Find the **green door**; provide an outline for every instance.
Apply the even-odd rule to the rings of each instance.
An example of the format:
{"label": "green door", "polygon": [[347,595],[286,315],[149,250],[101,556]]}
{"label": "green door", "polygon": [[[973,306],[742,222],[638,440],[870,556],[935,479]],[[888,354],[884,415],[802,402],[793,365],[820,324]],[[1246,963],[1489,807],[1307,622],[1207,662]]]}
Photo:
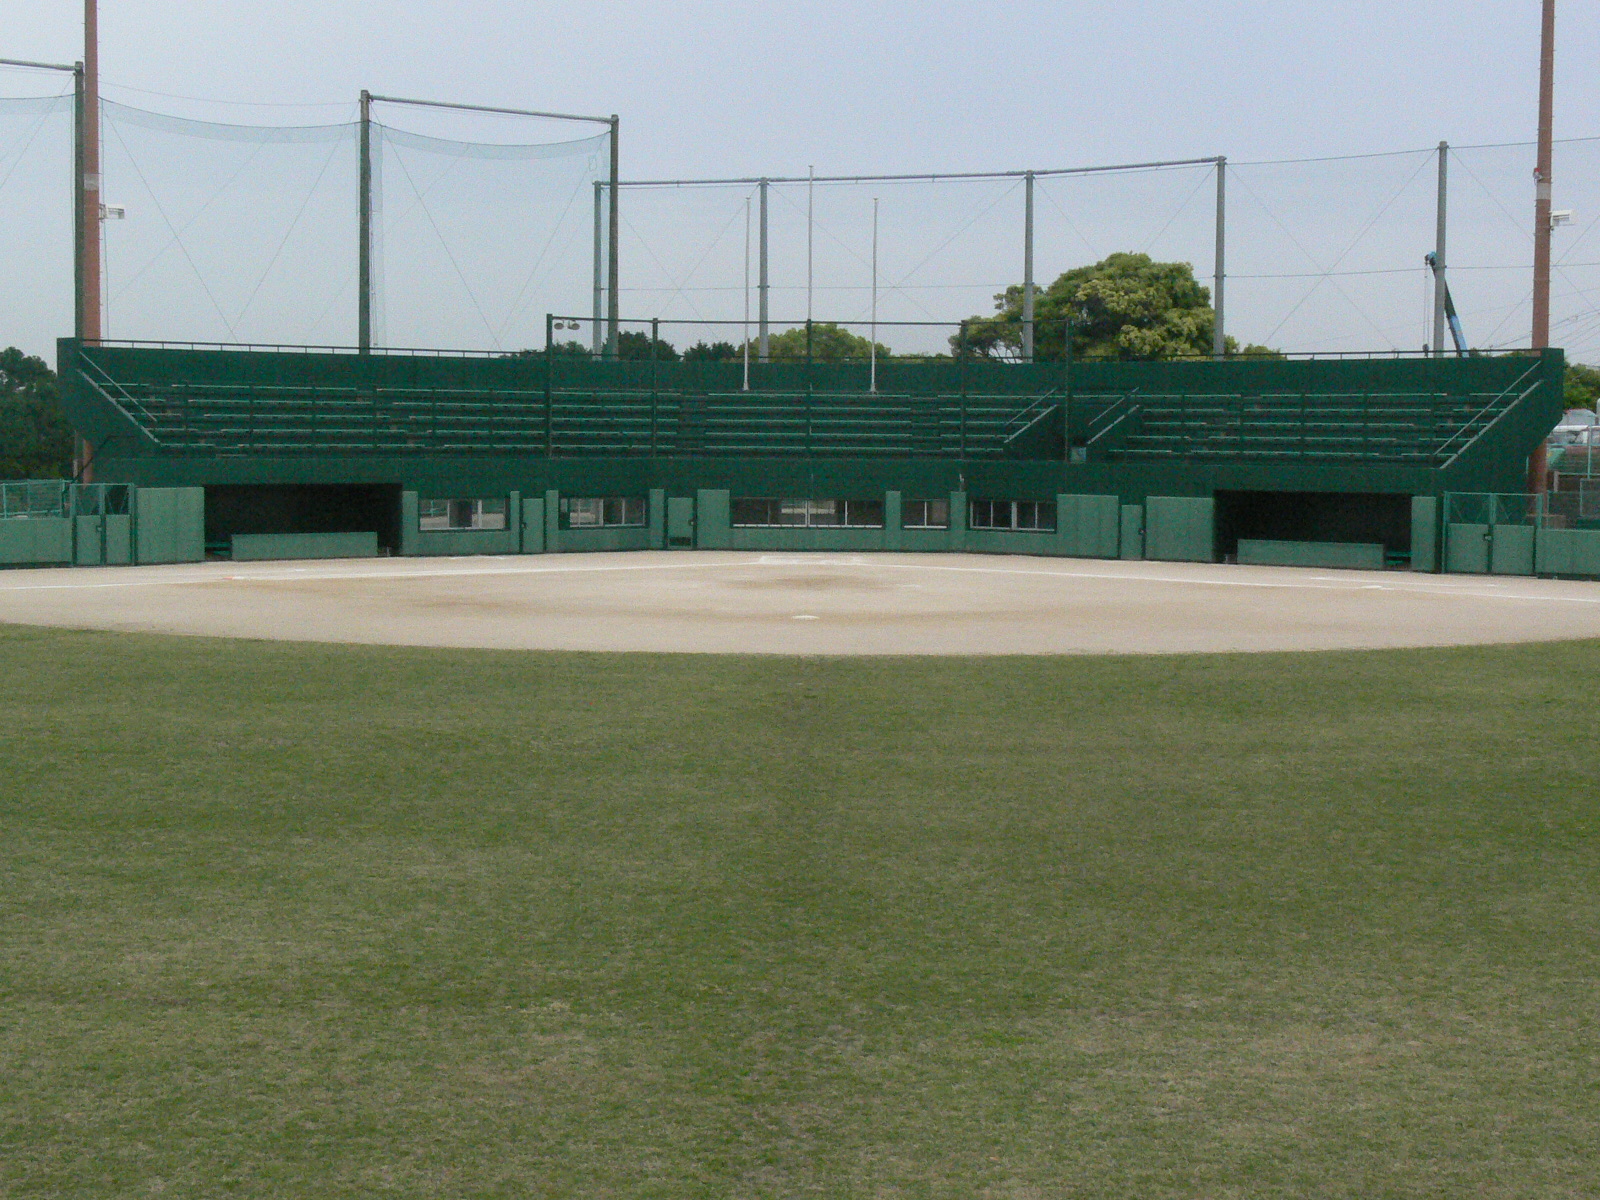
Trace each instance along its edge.
{"label": "green door", "polygon": [[694,547],[695,519],[695,501],[693,497],[673,497],[667,499],[667,545],[669,549],[688,549]]}
{"label": "green door", "polygon": [[1491,526],[1487,524],[1467,523],[1450,523],[1446,530],[1446,557],[1445,568],[1447,572],[1484,574],[1489,572]]}
{"label": "green door", "polygon": [[1532,575],[1534,571],[1534,527],[1530,525],[1495,525],[1490,540],[1490,572],[1500,575]]}

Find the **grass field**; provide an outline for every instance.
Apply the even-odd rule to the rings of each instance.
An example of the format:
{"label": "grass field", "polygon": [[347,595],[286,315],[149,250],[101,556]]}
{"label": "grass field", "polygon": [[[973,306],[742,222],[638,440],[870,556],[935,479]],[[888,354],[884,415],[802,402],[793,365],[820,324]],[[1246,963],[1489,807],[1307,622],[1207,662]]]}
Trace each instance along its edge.
{"label": "grass field", "polygon": [[7,1196],[866,1197],[1593,1196],[1600,1188],[1600,840],[1600,759],[1592,732],[1600,643],[1404,652],[1159,658],[828,660],[449,652],[159,638],[0,628],[7,712],[0,737],[0,1193]]}

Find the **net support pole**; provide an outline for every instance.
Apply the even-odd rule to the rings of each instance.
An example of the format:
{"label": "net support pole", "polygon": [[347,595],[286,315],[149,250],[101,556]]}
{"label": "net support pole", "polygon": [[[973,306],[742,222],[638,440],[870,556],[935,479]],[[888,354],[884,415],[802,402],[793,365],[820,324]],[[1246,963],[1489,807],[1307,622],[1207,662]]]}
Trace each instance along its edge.
{"label": "net support pole", "polygon": [[358,290],[358,321],[357,342],[359,353],[369,354],[371,350],[372,318],[372,251],[373,247],[372,200],[371,93],[363,88],[360,95],[359,116],[359,145]]}
{"label": "net support pole", "polygon": [[1030,171],[1025,174],[1024,253],[1024,276],[1022,302],[1022,356],[1024,361],[1032,363],[1035,355],[1034,234],[1035,208],[1034,203],[1035,175]]}
{"label": "net support pole", "polygon": [[609,226],[608,233],[609,246],[607,316],[608,323],[606,356],[612,358],[618,357],[619,295],[619,245],[620,241],[619,186],[619,117],[614,114],[609,118],[610,136],[610,151],[608,205]]}
{"label": "net support pole", "polygon": [[808,166],[807,191],[806,279],[806,319],[808,323],[812,320],[814,280],[813,265],[814,235],[814,191],[815,177],[814,166]]}
{"label": "net support pole", "polygon": [[[1555,0],[1543,0],[1542,15],[1538,143],[1537,151],[1531,346],[1536,352],[1549,346],[1552,210],[1553,102]],[[1537,495],[1545,493],[1547,485],[1547,456],[1545,443],[1541,441],[1529,458],[1529,491]]]}
{"label": "net support pole", "polygon": [[97,0],[84,0],[84,57],[81,75],[81,119],[78,125],[80,256],[80,272],[78,328],[80,338],[87,343],[97,343],[102,336],[103,304],[101,237],[103,210],[101,162],[98,55]]}
{"label": "net support pole", "polygon": [[1438,148],[1438,167],[1436,217],[1436,242],[1432,267],[1434,288],[1433,299],[1432,349],[1434,357],[1443,357],[1445,353],[1446,315],[1445,297],[1446,291],[1447,193],[1448,159],[1448,142],[1440,141]]}
{"label": "net support pole", "polygon": [[605,183],[597,179],[594,183],[593,218],[593,273],[592,296],[592,352],[597,359],[603,353],[604,339],[602,331],[603,313],[603,271],[604,267],[602,199]]}
{"label": "net support pole", "polygon": [[1215,160],[1216,180],[1214,273],[1213,300],[1214,314],[1213,345],[1212,350],[1214,359],[1225,358],[1226,348],[1225,317],[1225,298],[1226,204],[1226,156],[1220,156]]}
{"label": "net support pole", "polygon": [[86,209],[88,194],[84,173],[84,130],[87,113],[84,64],[80,62],[74,67],[74,161],[73,184],[74,270],[74,336],[81,341],[85,338],[86,329],[85,286],[87,276],[86,249],[87,232],[92,228]]}
{"label": "net support pole", "polygon": [[758,321],[759,361],[765,363],[769,361],[770,342],[769,311],[769,187],[767,179],[762,179],[759,184],[758,257]]}
{"label": "net support pole", "polygon": [[871,329],[869,341],[870,369],[869,392],[875,394],[877,378],[877,355],[876,351],[878,284],[878,263],[879,199],[874,196],[873,203],[872,242],[871,255]]}

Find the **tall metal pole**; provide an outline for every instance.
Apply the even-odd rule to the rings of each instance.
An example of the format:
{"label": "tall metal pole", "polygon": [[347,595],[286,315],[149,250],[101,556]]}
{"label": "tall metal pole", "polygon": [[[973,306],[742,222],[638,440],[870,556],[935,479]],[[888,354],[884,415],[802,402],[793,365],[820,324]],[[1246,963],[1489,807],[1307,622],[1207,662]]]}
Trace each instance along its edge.
{"label": "tall metal pole", "polygon": [[1035,353],[1034,240],[1034,200],[1035,176],[1030,170],[1025,176],[1024,267],[1024,277],[1022,303],[1022,356],[1025,362],[1033,362]]}
{"label": "tall metal pole", "polygon": [[84,51],[81,100],[82,118],[79,128],[80,232],[81,278],[79,292],[78,334],[86,343],[97,343],[102,337],[102,276],[101,233],[103,210],[100,140],[100,102],[98,76],[97,0],[84,0]]}
{"label": "tall metal pole", "polygon": [[[1534,260],[1531,345],[1536,350],[1548,349],[1550,328],[1550,296],[1552,213],[1553,101],[1555,0],[1544,0],[1542,15],[1538,145],[1537,149]],[[1529,491],[1542,495],[1547,489],[1547,455],[1545,443],[1541,441],[1529,458]]]}
{"label": "tall metal pole", "polygon": [[372,205],[371,94],[364,88],[360,95],[359,118],[359,162],[358,279],[358,349],[363,355],[371,352],[372,317],[372,252],[373,246]]}
{"label": "tall metal pole", "polygon": [[768,182],[764,178],[759,185],[758,264],[758,318],[759,360],[764,363],[769,361],[769,229]]}
{"label": "tall metal pole", "polygon": [[608,200],[609,210],[609,259],[607,304],[608,308],[608,336],[606,350],[607,357],[615,358],[618,354],[619,296],[619,254],[620,232],[619,202],[620,198],[619,179],[619,154],[618,139],[620,120],[614,113],[610,118],[610,166]]}
{"label": "tall metal pole", "polygon": [[597,359],[602,353],[604,344],[602,329],[603,264],[602,199],[604,183],[597,179],[594,184],[593,225],[593,284],[592,307],[592,352]]}
{"label": "tall metal pole", "polygon": [[870,366],[869,389],[870,393],[876,393],[876,373],[877,361],[876,348],[878,281],[878,229],[879,199],[874,197],[873,208],[871,266],[871,322],[869,342]]}
{"label": "tall metal pole", "polygon": [[815,179],[814,166],[808,166],[806,261],[806,320],[809,327],[813,314],[813,252],[814,204],[814,185]]}
{"label": "tall metal pole", "polygon": [[1438,148],[1438,172],[1436,218],[1436,242],[1433,265],[1434,290],[1433,307],[1432,349],[1435,357],[1441,357],[1445,355],[1446,311],[1445,305],[1446,285],[1447,203],[1448,142],[1440,141]]}
{"label": "tall metal pole", "polygon": [[743,370],[742,375],[742,390],[748,391],[750,380],[750,273],[751,241],[751,209],[750,198],[747,193],[745,200],[743,299],[743,315],[741,353]]}
{"label": "tall metal pole", "polygon": [[1218,359],[1225,357],[1226,349],[1225,318],[1225,284],[1226,214],[1226,156],[1219,156],[1216,160],[1216,196],[1213,305],[1214,309],[1213,356]]}

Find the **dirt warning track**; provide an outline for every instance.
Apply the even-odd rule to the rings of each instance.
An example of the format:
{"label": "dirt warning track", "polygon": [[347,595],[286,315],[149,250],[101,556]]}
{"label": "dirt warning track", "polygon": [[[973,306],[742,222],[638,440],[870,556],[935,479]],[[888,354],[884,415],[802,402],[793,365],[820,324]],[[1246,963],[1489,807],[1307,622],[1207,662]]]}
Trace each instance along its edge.
{"label": "dirt warning track", "polygon": [[635,552],[537,557],[478,557],[0,571],[0,622],[250,638],[490,648],[793,654],[1026,654],[1245,651],[1417,646],[1600,637],[1600,584],[1532,579],[966,555]]}

